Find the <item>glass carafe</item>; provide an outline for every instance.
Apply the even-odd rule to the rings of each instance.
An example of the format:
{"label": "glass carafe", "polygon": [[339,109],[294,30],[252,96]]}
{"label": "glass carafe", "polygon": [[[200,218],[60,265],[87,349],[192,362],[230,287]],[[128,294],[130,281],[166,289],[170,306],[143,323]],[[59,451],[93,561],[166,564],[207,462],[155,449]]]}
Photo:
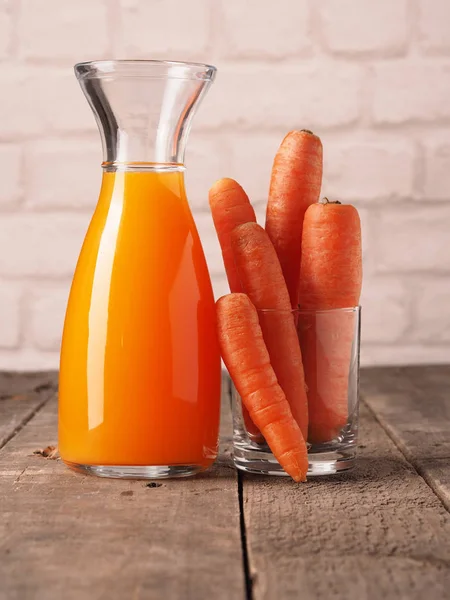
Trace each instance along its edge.
{"label": "glass carafe", "polygon": [[99,200],[84,242],[73,279],[66,315],[61,352],[59,399],[59,449],[63,461],[74,470],[110,477],[148,478],[192,475],[210,466],[216,457],[220,406],[220,359],[216,333],[213,292],[201,244],[186,197],[184,183],[184,152],[193,116],[215,75],[215,68],[207,65],[156,61],[99,61],[75,65],[75,72],[95,116],[101,135],[104,156],[103,177]]}

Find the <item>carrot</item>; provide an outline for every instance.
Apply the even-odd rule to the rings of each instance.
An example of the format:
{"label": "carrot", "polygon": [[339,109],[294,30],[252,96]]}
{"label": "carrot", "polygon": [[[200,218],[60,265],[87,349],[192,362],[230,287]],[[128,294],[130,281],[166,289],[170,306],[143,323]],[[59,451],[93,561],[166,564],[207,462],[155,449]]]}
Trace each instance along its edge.
{"label": "carrot", "polygon": [[[209,189],[209,202],[214,224],[221,248],[226,273],[231,292],[243,292],[242,286],[234,262],[231,246],[231,231],[235,226],[248,222],[256,222],[255,212],[244,189],[234,180],[230,178],[221,178]],[[264,441],[258,429],[254,424],[244,406],[242,410],[244,423],[249,437],[254,441],[260,443]]]}
{"label": "carrot", "polygon": [[225,268],[231,292],[242,292],[242,287],[234,262],[231,244],[231,231],[237,226],[249,222],[256,222],[256,218],[254,210],[244,190],[235,180],[228,178],[224,178],[217,181],[209,190],[209,203],[215,227],[221,248]]}
{"label": "carrot", "polygon": [[[321,311],[358,306],[362,282],[361,234],[359,214],[353,206],[325,201],[308,207],[304,219],[302,245],[302,258],[300,276],[300,308]],[[303,356],[306,382],[308,389],[309,427],[309,441],[313,443],[327,442],[337,436],[348,420],[348,379],[355,325],[355,314],[350,312],[325,312],[314,315],[299,315],[299,333]]]}
{"label": "carrot", "polygon": [[218,333],[222,356],[244,404],[254,422],[263,434],[271,450],[284,470],[297,482],[306,480],[306,475],[308,468],[308,460],[306,444],[299,427],[294,419],[285,395],[279,385],[274,371],[272,367],[259,322],[257,311],[245,294],[230,294],[219,299],[217,303]]}
{"label": "carrot", "polygon": [[285,394],[293,415],[306,439],[308,427],[308,411],[301,351],[288,292],[274,247],[264,229],[255,223],[248,223],[237,227],[231,233],[231,244],[238,273],[245,292],[259,312],[259,318],[265,342],[270,356],[270,360],[278,381]]}
{"label": "carrot", "polygon": [[292,307],[297,309],[298,301],[298,291],[301,256],[301,242],[304,214],[308,207],[319,199],[322,178],[323,164],[323,156],[321,139],[308,130],[289,132],[282,142],[274,160],[272,171],[266,217],[266,230],[276,250],[289,293]]}

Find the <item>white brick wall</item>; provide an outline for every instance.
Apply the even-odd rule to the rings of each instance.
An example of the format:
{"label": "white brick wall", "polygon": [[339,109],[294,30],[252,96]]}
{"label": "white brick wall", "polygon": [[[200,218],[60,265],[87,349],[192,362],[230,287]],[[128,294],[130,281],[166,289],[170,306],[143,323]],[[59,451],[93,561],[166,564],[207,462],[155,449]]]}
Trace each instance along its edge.
{"label": "white brick wall", "polygon": [[84,53],[101,58],[106,57],[110,49],[107,24],[107,3],[88,0],[78,0],[74,2],[61,2],[61,0],[21,0],[19,13],[18,24],[19,57],[35,62],[64,63],[71,60],[79,52],[81,45]]}
{"label": "white brick wall", "polygon": [[22,178],[22,148],[19,144],[9,143],[0,144],[0,162],[2,173],[2,182],[0,188],[0,207],[4,209],[12,208],[20,202],[23,193]]}
{"label": "white brick wall", "polygon": [[387,136],[376,141],[348,142],[331,142],[325,149],[326,188],[331,194],[349,202],[366,202],[373,205],[375,201],[385,199],[394,201],[411,199],[415,194],[414,186],[415,168],[417,151],[415,141],[398,136],[394,140]]}
{"label": "white brick wall", "polygon": [[0,339],[1,347],[7,349],[17,349],[21,341],[21,324],[22,296],[20,287],[16,284],[10,284],[7,286],[3,285],[0,289],[0,305],[1,309],[0,314]]}
{"label": "white brick wall", "polygon": [[38,350],[58,352],[60,344],[60,340],[68,294],[67,285],[63,285],[59,284],[41,284],[27,294],[28,308],[30,319],[28,333],[31,341]]}
{"label": "white brick wall", "polygon": [[[65,139],[63,145],[60,139],[30,141],[25,146],[25,171],[26,201],[28,209],[45,211],[50,209],[59,210],[69,208],[85,208],[91,210],[95,207],[96,197],[91,190],[100,188],[101,180],[101,171],[98,166],[102,159],[101,145],[98,140]],[[75,185],[68,185],[68,182],[75,182]],[[76,181],[72,175],[77,174]]]}
{"label": "white brick wall", "polygon": [[450,20],[450,5],[448,0],[419,0],[419,7],[420,14],[419,23],[419,37],[421,48],[426,52],[432,54],[438,54],[442,52],[450,51],[450,39],[448,27],[448,23]]}
{"label": "white brick wall", "polygon": [[72,274],[89,220],[88,216],[69,212],[40,214],[29,211],[23,211],[16,214],[4,214],[0,220],[0,277],[17,280],[23,278],[38,279],[42,280],[69,276]]}
{"label": "white brick wall", "polygon": [[0,0],[0,59],[2,60],[8,57],[10,51],[12,38],[12,28],[13,30],[12,21],[12,0]]}
{"label": "white brick wall", "polygon": [[360,55],[381,56],[395,56],[404,54],[408,44],[408,0],[383,0],[376,2],[372,0],[319,0],[317,4],[322,24],[322,37],[324,45],[329,51],[356,57]]}
{"label": "white brick wall", "polygon": [[221,2],[221,11],[217,10],[216,18],[221,30],[221,34],[218,45],[220,58],[227,59],[260,59],[262,55],[265,60],[293,58],[297,59],[301,56],[310,55],[313,48],[313,42],[311,34],[311,13],[307,0],[297,0],[297,2],[282,1],[277,3],[277,9],[275,18],[273,3],[259,0],[247,0],[243,2]]}
{"label": "white brick wall", "polygon": [[217,296],[228,291],[208,209],[207,188],[219,176],[234,176],[244,185],[255,204],[259,221],[263,223],[272,158],[282,137],[290,128],[311,127],[323,138],[325,154],[324,195],[355,203],[361,211],[364,236],[363,363],[441,362],[450,360],[450,23],[450,0],[223,0],[80,0],[74,3],[51,0],[0,0],[0,343],[0,368],[21,369],[56,367],[64,309],[74,265],[99,191],[101,146],[93,118],[71,70],[76,61],[103,58],[163,58],[207,61],[218,65],[219,75],[196,119],[188,150],[188,192],[204,244]]}
{"label": "white brick wall", "polygon": [[167,58],[168,55],[181,54],[191,56],[191,60],[200,59],[207,53],[209,44],[211,17],[210,13],[209,0],[190,0],[186,2],[179,0],[150,1],[146,0],[119,0],[119,8],[114,16],[116,20],[118,33],[116,47],[119,57],[149,58],[149,54],[156,58]]}

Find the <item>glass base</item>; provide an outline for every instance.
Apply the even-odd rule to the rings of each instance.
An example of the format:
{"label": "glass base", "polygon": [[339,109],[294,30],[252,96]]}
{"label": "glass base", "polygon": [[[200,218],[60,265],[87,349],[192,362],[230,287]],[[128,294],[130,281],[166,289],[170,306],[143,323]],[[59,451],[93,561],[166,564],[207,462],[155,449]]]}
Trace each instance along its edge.
{"label": "glass base", "polygon": [[205,470],[205,467],[197,465],[179,465],[157,466],[129,466],[125,465],[121,466],[113,465],[89,465],[74,463],[67,461],[63,461],[69,468],[79,473],[93,475],[100,477],[122,479],[141,479],[139,480],[154,479],[181,478],[195,475]]}
{"label": "glass base", "polygon": [[[250,473],[262,475],[288,476],[273,456],[270,451],[258,450],[247,447],[243,447],[235,444],[233,457],[235,466],[240,470]],[[347,471],[353,468],[355,464],[356,453],[355,448],[342,449],[314,454],[309,454],[309,465],[307,477],[325,476]]]}

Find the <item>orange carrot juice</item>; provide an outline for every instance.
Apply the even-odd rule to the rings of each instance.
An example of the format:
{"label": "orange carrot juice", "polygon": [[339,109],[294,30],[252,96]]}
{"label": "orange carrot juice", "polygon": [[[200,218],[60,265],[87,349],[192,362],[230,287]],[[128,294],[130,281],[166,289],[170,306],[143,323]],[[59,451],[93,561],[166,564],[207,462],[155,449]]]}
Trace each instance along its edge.
{"label": "orange carrot juice", "polygon": [[183,173],[176,169],[165,171],[128,171],[104,173],[99,202],[89,228],[78,263],[71,290],[65,323],[61,355],[60,388],[59,443],[62,459],[73,466],[82,465],[195,465],[200,471],[214,462],[217,452],[220,398],[220,360],[216,333],[214,301],[208,272],[201,245],[185,195]]}

